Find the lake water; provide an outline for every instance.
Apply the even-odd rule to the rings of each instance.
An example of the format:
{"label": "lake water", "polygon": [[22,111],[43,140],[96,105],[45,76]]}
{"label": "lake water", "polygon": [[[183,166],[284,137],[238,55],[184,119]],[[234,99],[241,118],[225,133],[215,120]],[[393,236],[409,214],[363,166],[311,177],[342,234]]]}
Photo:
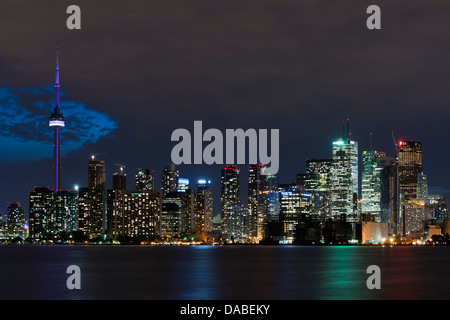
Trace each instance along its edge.
{"label": "lake water", "polygon": [[[152,299],[175,300],[257,300],[262,299],[285,300],[312,299],[450,299],[450,247],[377,247],[335,246],[318,247],[298,246],[4,246],[0,247],[0,299]],[[381,290],[369,290],[365,284],[369,275],[366,271],[369,265],[378,265],[381,270]],[[78,265],[81,270],[81,290],[69,290],[65,283],[70,275],[65,272],[69,265]]]}

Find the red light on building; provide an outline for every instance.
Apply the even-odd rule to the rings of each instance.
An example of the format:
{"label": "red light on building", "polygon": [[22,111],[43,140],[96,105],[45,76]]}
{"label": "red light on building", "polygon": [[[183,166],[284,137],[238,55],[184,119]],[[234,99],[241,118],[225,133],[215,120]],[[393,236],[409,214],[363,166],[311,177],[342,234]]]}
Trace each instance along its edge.
{"label": "red light on building", "polygon": [[399,142],[399,146],[402,146],[403,145],[403,141],[400,140]]}

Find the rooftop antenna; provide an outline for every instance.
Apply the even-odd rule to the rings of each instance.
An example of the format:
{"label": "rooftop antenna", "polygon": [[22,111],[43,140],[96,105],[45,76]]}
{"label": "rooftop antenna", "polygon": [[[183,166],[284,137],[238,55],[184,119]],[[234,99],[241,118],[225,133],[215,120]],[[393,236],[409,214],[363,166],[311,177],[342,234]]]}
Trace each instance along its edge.
{"label": "rooftop antenna", "polygon": [[350,127],[350,121],[348,117],[347,119],[347,140],[350,140],[350,134],[351,136]]}
{"label": "rooftop antenna", "polygon": [[372,150],[372,132],[370,132],[370,150]]}

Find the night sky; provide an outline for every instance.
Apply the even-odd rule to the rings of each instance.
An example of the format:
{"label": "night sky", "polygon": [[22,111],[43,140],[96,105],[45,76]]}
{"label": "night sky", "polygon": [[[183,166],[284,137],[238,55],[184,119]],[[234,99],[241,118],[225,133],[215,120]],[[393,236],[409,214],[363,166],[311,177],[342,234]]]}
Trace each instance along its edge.
{"label": "night sky", "polygon": [[[294,183],[297,173],[304,172],[306,158],[330,158],[332,141],[342,135],[342,120],[349,118],[353,139],[359,142],[360,152],[369,149],[371,131],[373,148],[393,156],[395,151],[391,131],[399,138],[423,142],[423,170],[428,176],[430,193],[450,194],[449,168],[450,151],[448,147],[450,106],[450,19],[450,3],[445,0],[410,1],[313,1],[248,0],[144,1],[6,1],[0,5],[0,159],[2,170],[0,188],[0,211],[5,214],[7,202],[20,202],[27,210],[28,192],[35,186],[52,186],[52,130],[48,126],[48,117],[53,109],[56,46],[60,47],[61,110],[66,119],[66,127],[62,129],[62,185],[67,189],[87,186],[87,166],[90,153],[99,153],[98,159],[105,160],[107,168],[107,188],[111,187],[111,174],[118,170],[116,163],[125,164],[129,188],[134,188],[135,168],[150,168],[156,171],[156,187],[160,187],[161,170],[170,162],[170,152],[175,143],[170,140],[172,130],[185,128],[192,132],[194,120],[202,120],[204,128],[280,129],[280,183]],[[215,213],[219,213],[220,165],[179,165],[180,175],[193,181],[204,177],[212,180],[216,196]],[[366,9],[371,3],[381,6],[381,30],[368,30]],[[81,30],[68,30],[66,9],[71,3],[81,7]],[[246,195],[247,165],[240,165],[242,196]]]}

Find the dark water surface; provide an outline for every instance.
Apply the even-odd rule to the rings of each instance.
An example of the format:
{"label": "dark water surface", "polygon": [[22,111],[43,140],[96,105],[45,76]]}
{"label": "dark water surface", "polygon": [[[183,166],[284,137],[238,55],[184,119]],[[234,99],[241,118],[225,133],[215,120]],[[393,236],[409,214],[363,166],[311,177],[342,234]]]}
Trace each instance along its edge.
{"label": "dark water surface", "polygon": [[[173,246],[0,246],[0,299],[162,299],[175,300],[270,299],[279,300],[314,299],[450,299],[450,247],[371,247],[341,246],[319,247],[295,246],[191,246],[180,247]],[[68,290],[66,284],[67,277],[66,270],[69,265],[78,265],[81,270],[81,290]],[[381,290],[369,290],[365,284],[369,275],[366,271],[369,265],[378,265],[381,270]]]}

